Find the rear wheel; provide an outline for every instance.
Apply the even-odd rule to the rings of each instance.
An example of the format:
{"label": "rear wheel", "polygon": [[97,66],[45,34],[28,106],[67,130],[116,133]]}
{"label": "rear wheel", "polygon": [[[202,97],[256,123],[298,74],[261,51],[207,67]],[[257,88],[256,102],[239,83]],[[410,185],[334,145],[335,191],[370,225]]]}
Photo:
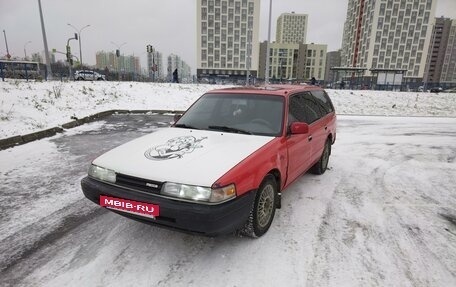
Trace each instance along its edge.
{"label": "rear wheel", "polygon": [[247,221],[243,227],[237,231],[237,234],[243,236],[255,237],[259,237],[266,233],[272,223],[273,218],[274,218],[277,200],[277,184],[275,179],[272,175],[268,175],[264,179],[256,193],[255,200],[252,206],[249,217]]}
{"label": "rear wheel", "polygon": [[329,157],[331,153],[331,143],[329,138],[328,138],[325,144],[325,146],[322,154],[318,162],[311,168],[311,172],[314,174],[320,175],[324,173],[326,170],[328,165],[329,159]]}

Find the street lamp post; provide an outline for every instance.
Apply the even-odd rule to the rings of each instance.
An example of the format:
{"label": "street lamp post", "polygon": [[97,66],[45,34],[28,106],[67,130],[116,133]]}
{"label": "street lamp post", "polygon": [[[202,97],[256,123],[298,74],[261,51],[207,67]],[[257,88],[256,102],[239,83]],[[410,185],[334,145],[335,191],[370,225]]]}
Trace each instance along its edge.
{"label": "street lamp post", "polygon": [[7,55],[6,54],[8,61],[11,57],[10,53],[9,55],[9,50],[8,46],[6,33],[5,30],[3,30],[5,42],[6,47]]}
{"label": "street lamp post", "polygon": [[41,24],[43,40],[45,53],[46,62],[47,70],[47,74],[49,79],[52,79],[52,70],[50,60],[48,47],[46,34],[45,30],[43,12],[42,14],[41,0],[38,0],[39,9]]}
{"label": "street lamp post", "polygon": [[76,30],[77,33],[78,31],[79,39],[79,46],[80,58],[79,56],[80,60],[80,64],[81,68],[83,64],[82,60],[83,60],[82,56],[81,39],[81,34],[84,29],[91,26],[90,24],[85,26],[78,30],[77,28],[69,23],[67,25],[71,27]]}
{"label": "street lamp post", "polygon": [[[285,74],[283,70],[284,59],[286,63],[287,61],[287,52],[282,49],[279,49],[278,56],[279,56],[280,66],[280,83],[283,84],[283,75],[284,73],[286,77],[287,75],[285,71]],[[287,68],[286,66],[285,69]]]}
{"label": "street lamp post", "polygon": [[112,41],[110,42],[117,47],[116,54],[118,60],[117,63],[118,80],[120,81],[121,80],[120,71],[120,60],[119,62],[120,56],[120,48],[126,44],[128,43],[125,42],[119,45],[116,43]]}
{"label": "street lamp post", "polygon": [[272,0],[270,0],[269,14],[268,33],[268,39],[266,47],[266,56],[265,75],[265,84],[269,84],[269,70],[270,64],[269,55],[269,51],[271,35],[272,8]]}
{"label": "street lamp post", "polygon": [[247,39],[246,64],[246,86],[250,85],[250,65],[251,49],[252,49],[251,45],[252,35],[252,31],[250,30],[248,30],[247,35]]}
{"label": "street lamp post", "polygon": [[67,59],[69,66],[69,73],[68,77],[69,79],[73,76],[72,73],[72,65],[73,63],[71,53],[71,49],[69,45],[70,40],[78,40],[78,35],[79,34],[75,33],[74,37],[67,40],[66,50],[67,54]]}
{"label": "street lamp post", "polygon": [[24,60],[27,60],[27,56],[26,49],[27,44],[31,43],[33,41],[29,41],[25,43],[24,46]]}
{"label": "street lamp post", "polygon": [[280,83],[283,84],[283,54],[282,56],[280,52],[279,54],[280,66]]}
{"label": "street lamp post", "polygon": [[[155,68],[156,70],[155,61],[155,50],[153,46],[149,44],[149,45],[146,46],[146,51],[148,54],[148,67],[150,72],[149,73],[149,78],[151,75],[152,81],[153,82],[155,82]],[[149,60],[151,57],[152,62],[150,63],[149,64]]]}

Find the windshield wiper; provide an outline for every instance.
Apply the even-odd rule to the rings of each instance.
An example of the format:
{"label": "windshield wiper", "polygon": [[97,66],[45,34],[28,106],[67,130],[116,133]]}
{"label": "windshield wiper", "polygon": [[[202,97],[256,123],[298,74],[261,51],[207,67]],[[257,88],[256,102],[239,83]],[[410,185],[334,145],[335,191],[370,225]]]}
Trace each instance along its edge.
{"label": "windshield wiper", "polygon": [[225,126],[208,126],[209,129],[214,130],[218,130],[223,131],[236,133],[247,134],[251,135],[252,133],[248,131],[236,128]]}
{"label": "windshield wiper", "polygon": [[193,129],[197,130],[200,129],[189,125],[183,124],[175,124],[174,127],[184,128],[189,129]]}

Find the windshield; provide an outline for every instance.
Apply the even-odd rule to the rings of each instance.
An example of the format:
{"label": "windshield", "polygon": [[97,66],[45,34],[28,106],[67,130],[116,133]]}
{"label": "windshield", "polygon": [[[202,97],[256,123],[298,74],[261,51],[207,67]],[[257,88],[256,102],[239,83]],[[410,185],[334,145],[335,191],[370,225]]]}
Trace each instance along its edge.
{"label": "windshield", "polygon": [[175,124],[176,127],[210,130],[214,130],[227,132],[271,136],[280,136],[282,132],[284,105],[284,98],[279,96],[265,95],[237,94],[206,94],[199,99]]}

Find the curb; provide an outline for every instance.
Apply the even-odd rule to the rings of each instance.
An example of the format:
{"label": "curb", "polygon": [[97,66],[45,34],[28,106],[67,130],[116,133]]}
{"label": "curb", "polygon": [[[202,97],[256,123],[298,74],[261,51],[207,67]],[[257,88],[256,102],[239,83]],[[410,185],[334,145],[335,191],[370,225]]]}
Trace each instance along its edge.
{"label": "curb", "polygon": [[106,117],[117,114],[149,114],[147,113],[156,114],[175,114],[182,113],[185,111],[175,110],[108,110],[88,116],[81,118],[74,118],[74,120],[70,122],[65,123],[58,127],[55,127],[40,131],[31,133],[24,135],[20,135],[7,138],[3,139],[0,139],[0,150],[7,149],[16,146],[24,144],[37,140],[56,135],[57,133],[61,133],[65,132],[65,130],[79,126],[87,123],[94,122]]}

